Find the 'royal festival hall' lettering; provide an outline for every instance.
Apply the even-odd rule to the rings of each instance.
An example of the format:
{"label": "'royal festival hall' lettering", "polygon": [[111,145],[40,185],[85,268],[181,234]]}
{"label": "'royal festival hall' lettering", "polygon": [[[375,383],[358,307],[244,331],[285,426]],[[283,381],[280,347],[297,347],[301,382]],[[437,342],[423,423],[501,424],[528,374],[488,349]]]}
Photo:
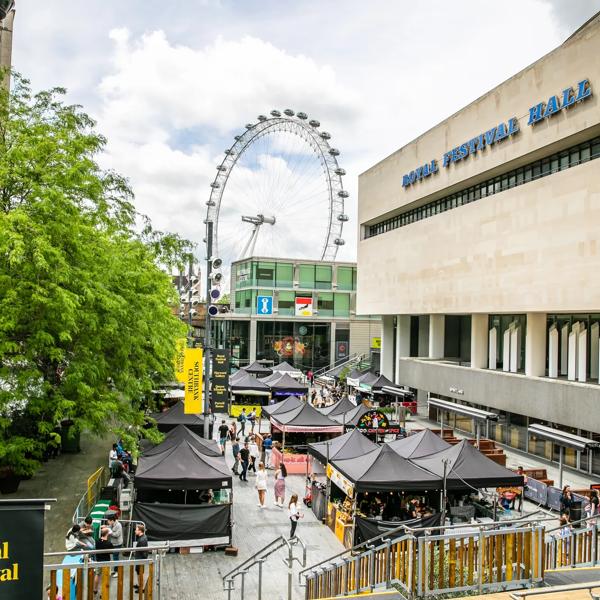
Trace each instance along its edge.
{"label": "'royal festival hall' lettering", "polygon": [[[447,168],[452,164],[458,162],[499,142],[510,137],[519,132],[519,124],[518,119],[513,117],[507,121],[503,122],[457,146],[443,154],[442,166]],[[588,79],[577,82],[576,90],[572,87],[564,89],[561,94],[551,96],[546,103],[540,102],[529,109],[528,125],[533,125],[547,118],[588,98],[592,95],[592,89]],[[440,171],[436,159],[415,169],[407,174],[403,175],[402,186],[406,188]]]}

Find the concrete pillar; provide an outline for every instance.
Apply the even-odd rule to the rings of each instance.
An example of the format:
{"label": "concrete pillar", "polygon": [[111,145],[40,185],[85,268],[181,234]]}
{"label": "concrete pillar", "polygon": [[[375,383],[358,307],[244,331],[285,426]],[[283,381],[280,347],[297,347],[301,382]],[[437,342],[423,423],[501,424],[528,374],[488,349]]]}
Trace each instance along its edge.
{"label": "concrete pillar", "polygon": [[[10,69],[12,62],[12,47],[13,27],[15,11],[11,10],[3,21],[0,21],[0,69]],[[6,76],[1,80],[0,85],[8,89],[10,85],[10,77]]]}
{"label": "concrete pillar", "polygon": [[429,315],[421,315],[417,317],[418,319],[418,340],[417,357],[427,357],[429,354]]}
{"label": "concrete pillar", "polygon": [[484,369],[488,367],[488,342],[489,335],[488,326],[489,318],[488,314],[473,314],[471,318],[471,367],[475,368]]}
{"label": "concrete pillar", "polygon": [[526,376],[541,377],[545,376],[546,366],[547,313],[526,313],[527,320],[525,346],[525,372]]}
{"label": "concrete pillar", "polygon": [[434,314],[429,316],[429,358],[436,359],[444,357],[444,339],[445,315]]}
{"label": "concrete pillar", "polygon": [[251,318],[250,322],[249,341],[249,358],[250,364],[256,360],[257,348],[257,321],[255,318]]}
{"label": "concrete pillar", "polygon": [[394,328],[393,323],[394,317],[391,315],[382,315],[382,337],[380,373],[392,380],[394,376],[394,365],[393,361],[394,353]]}
{"label": "concrete pillar", "polygon": [[330,322],[330,353],[329,364],[332,365],[336,362],[336,322]]}
{"label": "concrete pillar", "polygon": [[395,318],[397,319],[396,332],[396,363],[394,367],[394,382],[401,385],[400,376],[400,363],[399,359],[402,357],[410,357],[410,315],[399,315]]}

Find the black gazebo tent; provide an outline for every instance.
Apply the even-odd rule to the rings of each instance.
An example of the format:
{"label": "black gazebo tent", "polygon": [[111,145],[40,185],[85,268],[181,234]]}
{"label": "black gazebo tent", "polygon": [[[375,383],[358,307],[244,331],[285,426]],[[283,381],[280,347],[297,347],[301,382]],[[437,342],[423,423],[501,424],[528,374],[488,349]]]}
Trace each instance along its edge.
{"label": "black gazebo tent", "polygon": [[259,376],[266,376],[271,374],[273,370],[261,365],[257,360],[251,364],[243,368],[244,371],[251,374]]}
{"label": "black gazebo tent", "polygon": [[356,492],[378,492],[403,490],[412,492],[438,489],[442,489],[442,478],[420,467],[396,453],[388,444],[384,444],[378,448],[368,453],[358,457],[330,461],[331,465],[351,482]]}
{"label": "black gazebo tent", "polygon": [[277,403],[264,406],[262,410],[262,414],[268,417],[272,416],[279,413],[282,413],[296,409],[304,404],[298,397],[294,396],[290,396]]}
{"label": "black gazebo tent", "polygon": [[216,457],[204,455],[193,443],[183,435],[178,443],[165,448],[163,452],[140,458],[134,481],[136,500],[134,504],[133,519],[146,522],[149,541],[171,541],[186,540],[186,545],[226,544],[231,542],[231,497],[223,504],[199,503],[201,492],[211,490],[214,495],[220,494],[219,490],[232,489],[231,472],[222,456]]}
{"label": "black gazebo tent", "polygon": [[[377,449],[379,447],[357,429],[353,430],[338,437],[334,438],[328,442],[318,442],[308,444],[308,453],[324,464],[327,462],[328,456],[330,461],[336,459],[349,459],[358,457]],[[329,451],[326,447],[329,446]]]}
{"label": "black gazebo tent", "polygon": [[371,409],[361,402],[358,406],[354,406],[353,408],[346,412],[335,415],[329,415],[332,419],[347,426],[351,426],[356,427],[359,422],[361,417],[372,409]]}
{"label": "black gazebo tent", "polygon": [[374,381],[370,383],[372,393],[381,392],[384,386],[389,387],[400,387],[395,385],[395,384],[383,375],[379,375]]}
{"label": "black gazebo tent", "polygon": [[333,416],[341,414],[346,413],[356,408],[355,404],[351,402],[346,395],[339,400],[331,405],[318,409],[321,413],[331,416]]}
{"label": "black gazebo tent", "polygon": [[343,427],[339,424],[320,412],[309,403],[301,403],[301,405],[295,409],[289,411],[276,413],[270,417],[272,425],[283,432],[307,432],[330,433],[343,433]]}
{"label": "black gazebo tent", "polygon": [[471,486],[478,489],[491,487],[508,486],[523,487],[523,477],[496,463],[484,455],[463,439],[460,443],[440,452],[412,460],[413,464],[417,465],[440,477],[444,475],[444,460],[446,460],[446,471],[447,489],[463,489]]}
{"label": "black gazebo tent", "polygon": [[[185,425],[189,429],[198,435],[202,436],[204,428],[204,420],[200,415],[194,414],[184,414],[184,401],[180,401],[164,412],[154,413],[150,416],[156,420],[158,430],[164,433],[167,433],[179,425]],[[212,436],[212,432],[209,434]]]}
{"label": "black gazebo tent", "polygon": [[293,395],[300,396],[307,393],[308,388],[291,377],[289,374],[285,373],[276,381],[268,385],[269,386],[274,396],[289,396]]}
{"label": "black gazebo tent", "polygon": [[249,395],[261,395],[266,396],[270,395],[270,388],[261,380],[247,372],[246,372],[241,375],[236,374],[235,378],[230,378],[230,389],[232,394]]}
{"label": "black gazebo tent", "polygon": [[389,446],[401,456],[405,458],[413,459],[422,457],[436,453],[447,449],[452,446],[428,429],[425,429],[420,432],[401,439],[389,442]]}
{"label": "black gazebo tent", "polygon": [[273,373],[286,373],[294,377],[298,377],[302,375],[302,371],[292,366],[285,361],[284,361],[276,365],[272,368]]}
{"label": "black gazebo tent", "polygon": [[165,439],[160,444],[146,449],[143,453],[143,457],[148,457],[163,453],[168,449],[180,445],[182,441],[186,441],[203,454],[214,457],[219,457],[222,455],[221,450],[218,444],[215,440],[207,440],[197,435],[183,425],[178,425],[166,434]]}

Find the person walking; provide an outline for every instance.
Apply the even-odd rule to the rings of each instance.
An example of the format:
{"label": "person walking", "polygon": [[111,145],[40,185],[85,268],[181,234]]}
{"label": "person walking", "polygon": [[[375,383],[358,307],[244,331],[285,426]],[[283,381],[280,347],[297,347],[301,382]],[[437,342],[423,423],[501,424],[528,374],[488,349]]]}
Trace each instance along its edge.
{"label": "person walking", "polygon": [[290,539],[294,539],[298,521],[299,519],[303,517],[302,513],[299,510],[297,505],[298,503],[298,494],[293,494],[290,499],[288,506],[288,511],[290,522],[291,522]]}
{"label": "person walking", "polygon": [[245,429],[247,418],[245,408],[242,408],[242,411],[238,417],[237,421],[240,425],[240,432],[239,432],[242,437],[245,435]]}
{"label": "person walking", "polygon": [[265,507],[265,499],[267,488],[267,473],[265,469],[264,463],[260,462],[258,466],[258,470],[256,474],[255,488],[257,489],[258,497],[258,505],[261,509]]}
{"label": "person walking", "polygon": [[[113,548],[118,549],[123,547],[123,531],[122,526],[116,515],[115,515],[107,519],[109,530],[109,539]],[[112,554],[112,561],[118,561],[120,554],[118,550]],[[113,570],[112,577],[117,577],[117,567],[114,565]]]}
{"label": "person walking", "polygon": [[271,469],[271,463],[272,447],[273,443],[270,434],[266,434],[265,438],[263,441],[263,447],[265,454],[265,465],[266,469]]}
{"label": "person walking", "polygon": [[[94,580],[94,593],[98,594],[100,576],[102,569],[102,563],[107,562],[111,560],[111,554],[107,552],[102,552],[104,553],[94,555],[94,559],[98,564]],[[113,546],[109,539],[110,529],[104,525],[100,531],[100,537],[96,543],[96,550],[111,550]]]}
{"label": "person walking", "polygon": [[250,440],[249,445],[250,458],[249,471],[252,470],[256,475],[256,469],[257,465],[260,460],[260,452],[256,443],[254,436],[251,436]]}
{"label": "person walking", "polygon": [[234,440],[238,437],[237,434],[237,426],[235,421],[231,421],[229,431],[229,439],[233,441]]}
{"label": "person walking", "polygon": [[518,504],[518,510],[521,514],[522,512],[523,498],[525,489],[527,486],[528,479],[524,472],[522,465],[517,468],[517,474],[523,477],[523,481],[524,483],[523,487],[519,488],[519,492],[513,499],[511,507],[513,510],[515,507],[515,500]]}
{"label": "person walking", "polygon": [[111,450],[109,451],[108,466],[110,472],[111,466],[112,468],[112,463],[118,459],[118,448],[117,444],[113,444]]}
{"label": "person walking", "polygon": [[229,435],[229,428],[226,423],[225,419],[222,419],[221,424],[218,429],[219,433],[219,444],[221,448],[222,453],[223,457],[225,454],[226,442]]}
{"label": "person walking", "polygon": [[[145,525],[140,523],[136,525],[135,531],[136,545],[137,548],[148,547],[148,540],[145,531]],[[135,592],[139,592],[140,574],[140,565],[135,565],[136,577],[136,582],[133,587]],[[138,551],[133,554],[133,558],[142,560],[147,558],[149,554],[147,551]],[[143,591],[144,588],[144,583],[142,578],[141,585]]]}
{"label": "person walking", "polygon": [[560,499],[560,511],[561,515],[566,515],[570,520],[570,515],[571,509],[573,505],[573,501],[571,492],[569,484],[563,487],[562,493]]}
{"label": "person walking", "polygon": [[244,443],[244,446],[240,449],[240,453],[239,453],[242,470],[239,476],[241,481],[247,481],[247,473],[249,464],[250,452],[248,447],[248,443]]}
{"label": "person walking", "polygon": [[254,435],[254,430],[256,422],[256,414],[255,409],[252,409],[249,414],[248,413],[247,419],[250,424],[250,429],[251,427],[250,433]]}
{"label": "person walking", "polygon": [[234,465],[233,463],[232,471],[235,475],[239,475],[238,470],[240,463],[240,457],[239,459],[240,451],[240,447],[239,438],[234,438],[232,445],[232,452],[234,460]]}
{"label": "person walking", "polygon": [[275,505],[279,507],[283,508],[284,504],[285,494],[285,479],[287,475],[287,471],[285,466],[282,461],[279,467],[275,474],[274,497],[275,495]]}

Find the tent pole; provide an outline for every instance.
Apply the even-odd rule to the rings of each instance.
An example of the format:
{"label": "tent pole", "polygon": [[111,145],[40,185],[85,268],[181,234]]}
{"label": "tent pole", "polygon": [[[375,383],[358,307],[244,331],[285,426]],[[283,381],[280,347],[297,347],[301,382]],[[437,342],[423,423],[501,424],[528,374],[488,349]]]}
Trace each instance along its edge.
{"label": "tent pole", "polygon": [[440,436],[443,441],[443,435],[444,419],[444,415],[443,410],[440,410]]}
{"label": "tent pole", "polygon": [[563,483],[563,464],[564,452],[564,448],[561,444],[561,446],[559,446],[559,486],[558,486],[562,491]]}
{"label": "tent pole", "polygon": [[[285,448],[285,426],[282,432],[282,455]],[[283,455],[282,457],[282,463],[283,461]]]}
{"label": "tent pole", "polygon": [[328,517],[328,507],[330,496],[330,486],[331,484],[329,476],[329,461],[330,443],[331,442],[327,441],[326,446],[326,476],[325,499],[325,520],[327,524]]}
{"label": "tent pole", "polygon": [[479,450],[480,447],[480,421],[478,420],[476,420],[476,445]]}

